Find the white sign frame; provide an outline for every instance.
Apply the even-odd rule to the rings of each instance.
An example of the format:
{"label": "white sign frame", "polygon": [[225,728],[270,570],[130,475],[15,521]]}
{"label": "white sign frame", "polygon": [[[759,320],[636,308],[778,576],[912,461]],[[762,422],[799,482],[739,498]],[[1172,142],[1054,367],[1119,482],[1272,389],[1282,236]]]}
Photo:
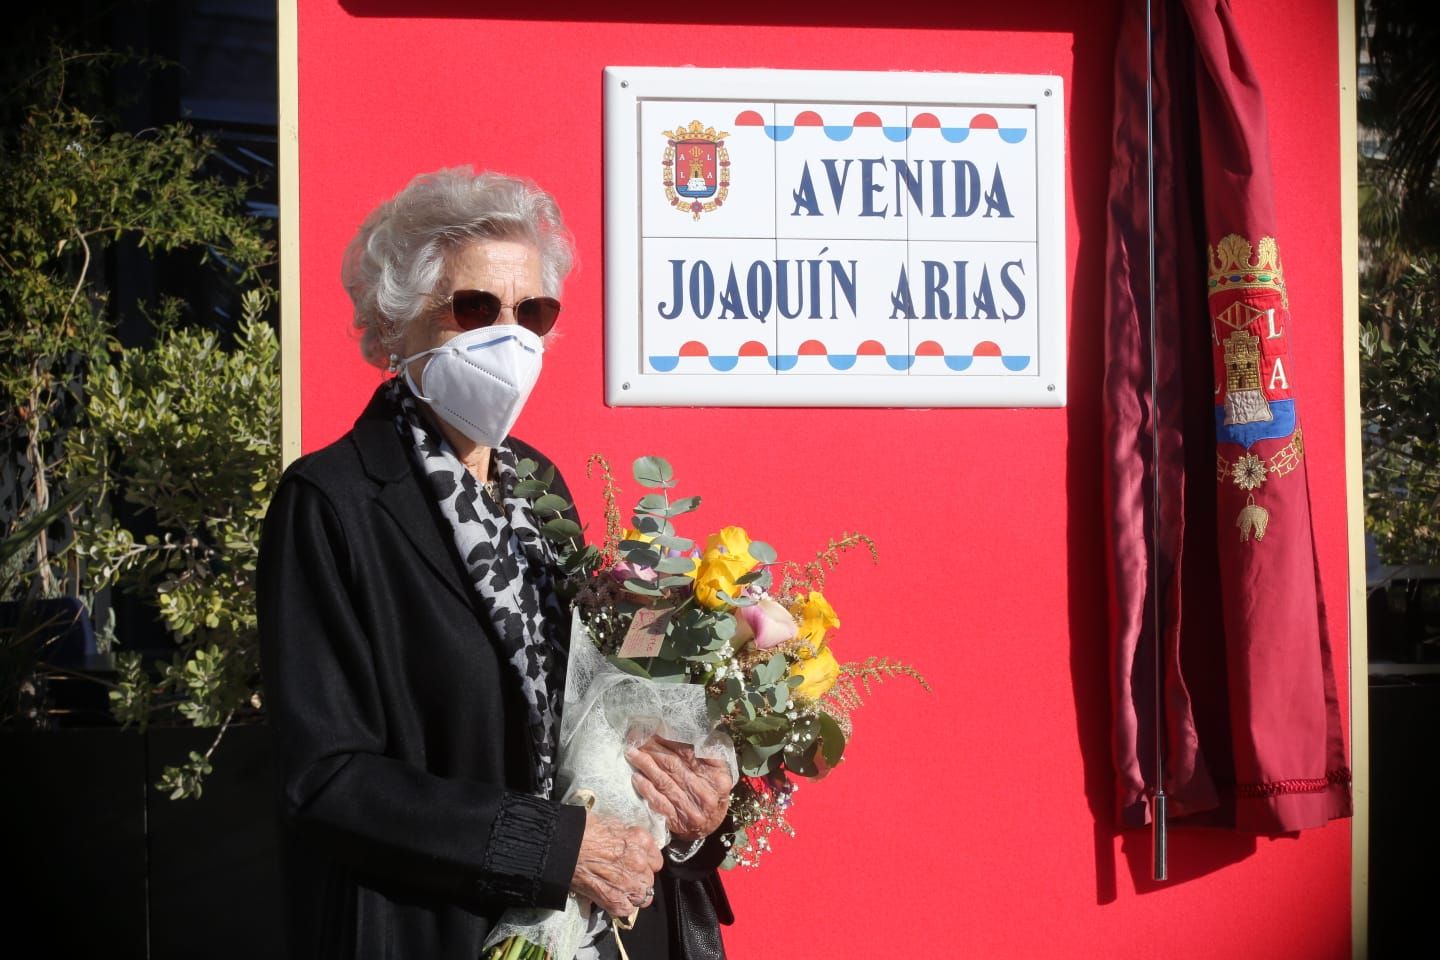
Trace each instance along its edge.
{"label": "white sign frame", "polygon": [[[993,407],[1063,407],[1066,402],[1066,274],[1063,83],[1059,76],[937,73],[631,67],[613,66],[604,69],[606,404],[616,406]],[[1034,112],[1036,338],[1033,369],[1020,374],[1001,369],[921,376],[856,373],[808,376],[771,373],[715,372],[662,373],[647,369],[642,354],[642,190],[655,187],[656,144],[640,143],[642,105],[653,101],[716,102],[718,108],[746,102],[781,104],[870,104],[909,107],[1032,108]]]}

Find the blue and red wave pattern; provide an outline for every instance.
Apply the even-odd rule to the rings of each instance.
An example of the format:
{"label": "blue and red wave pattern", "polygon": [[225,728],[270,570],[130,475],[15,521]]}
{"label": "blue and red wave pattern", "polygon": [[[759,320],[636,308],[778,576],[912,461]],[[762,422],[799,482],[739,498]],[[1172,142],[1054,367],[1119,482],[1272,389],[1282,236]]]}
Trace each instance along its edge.
{"label": "blue and red wave pattern", "polygon": [[801,127],[820,127],[830,140],[838,142],[849,140],[856,130],[878,128],[890,142],[905,142],[915,131],[936,129],[945,141],[959,144],[976,132],[987,133],[993,131],[1004,142],[1013,144],[1023,142],[1028,132],[1024,127],[1001,127],[994,116],[983,112],[974,114],[965,126],[944,126],[934,114],[927,112],[918,114],[905,126],[886,125],[878,115],[870,111],[861,111],[848,123],[827,123],[818,113],[808,110],[798,113],[791,124],[766,124],[763,116],[756,111],[746,110],[737,115],[734,122],[735,127],[762,127],[767,135],[776,142],[786,141]]}
{"label": "blue and red wave pattern", "polygon": [[883,357],[890,369],[901,372],[909,371],[919,359],[940,358],[948,369],[958,372],[968,370],[979,358],[983,364],[996,360],[1009,372],[1023,371],[1031,364],[1031,355],[1005,355],[993,341],[979,341],[968,354],[949,354],[937,341],[927,340],[917,345],[913,353],[889,354],[886,347],[877,340],[867,340],[857,345],[852,352],[833,352],[821,341],[812,339],[802,342],[793,354],[770,354],[766,346],[758,341],[749,341],[741,345],[735,354],[712,354],[706,345],[694,340],[685,342],[674,355],[651,355],[646,359],[656,372],[667,373],[677,370],[683,360],[696,359],[705,361],[711,370],[722,373],[737,370],[742,358],[765,358],[776,372],[794,371],[803,360],[822,359],[832,370],[847,371],[853,368],[860,357]]}

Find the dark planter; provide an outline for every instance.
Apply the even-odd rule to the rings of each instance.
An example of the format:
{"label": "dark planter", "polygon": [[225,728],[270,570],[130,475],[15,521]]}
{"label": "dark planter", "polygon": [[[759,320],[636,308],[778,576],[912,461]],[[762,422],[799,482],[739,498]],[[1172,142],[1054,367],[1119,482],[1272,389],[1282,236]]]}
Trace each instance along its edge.
{"label": "dark planter", "polygon": [[[1369,956],[1379,958],[1433,955],[1438,942],[1435,917],[1435,864],[1440,858],[1440,828],[1433,814],[1434,799],[1440,791],[1440,764],[1435,759],[1434,736],[1440,728],[1440,675],[1415,666],[1413,673],[1369,677],[1371,799],[1369,849]],[[1415,947],[1428,941],[1432,948]]]}
{"label": "dark planter", "polygon": [[35,945],[35,956],[104,956],[112,960],[190,958],[284,958],[280,871],[275,820],[274,755],[267,727],[233,726],[212,758],[214,769],[199,800],[171,800],[154,787],[164,767],[208,747],[213,731],[156,727],[144,734],[105,727],[72,727],[43,731],[0,730],[0,764],[6,783],[0,794],[0,822],[5,823],[5,908],[11,919],[5,939]]}
{"label": "dark planter", "polygon": [[129,958],[146,957],[147,903],[145,741],[137,734],[98,728],[38,732],[0,731],[0,769],[5,770],[5,789],[0,791],[0,823],[5,824],[4,902],[9,928],[29,931],[17,941],[36,945],[37,955]]}

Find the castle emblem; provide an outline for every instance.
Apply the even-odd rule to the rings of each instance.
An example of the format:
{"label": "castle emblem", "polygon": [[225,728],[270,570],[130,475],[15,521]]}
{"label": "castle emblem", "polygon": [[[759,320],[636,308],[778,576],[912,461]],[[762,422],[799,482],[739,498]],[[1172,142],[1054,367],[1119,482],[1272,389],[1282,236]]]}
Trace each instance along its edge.
{"label": "castle emblem", "polygon": [[662,167],[667,201],[677,210],[691,214],[694,219],[723,205],[730,185],[730,163],[725,141],[729,134],[701,124],[698,119],[663,133],[667,140]]}
{"label": "castle emblem", "polygon": [[1250,331],[1251,326],[1264,318],[1265,314],[1242,302],[1236,302],[1216,317],[1217,321],[1233,329],[1223,342],[1223,363],[1225,375],[1225,425],[1232,425],[1273,421],[1273,414],[1262,387],[1260,364],[1261,360],[1260,337]]}

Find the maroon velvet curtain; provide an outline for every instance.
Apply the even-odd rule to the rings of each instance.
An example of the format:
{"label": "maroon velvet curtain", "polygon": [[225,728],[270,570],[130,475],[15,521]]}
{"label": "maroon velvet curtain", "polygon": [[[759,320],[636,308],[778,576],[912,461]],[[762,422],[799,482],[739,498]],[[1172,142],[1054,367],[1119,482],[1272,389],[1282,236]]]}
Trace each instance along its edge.
{"label": "maroon velvet curtain", "polygon": [[[1132,0],[1123,19],[1117,50],[1115,122],[1109,210],[1105,399],[1107,529],[1111,584],[1113,743],[1121,824],[1146,824],[1156,770],[1156,737],[1161,738],[1165,789],[1177,824],[1224,826],[1251,833],[1278,833],[1313,827],[1350,814],[1350,785],[1312,529],[1298,386],[1305,377],[1291,362],[1290,337],[1303,334],[1290,315],[1274,212],[1263,99],[1226,1],[1153,0],[1155,339],[1152,376],[1147,190],[1145,1]],[[1161,668],[1157,711],[1155,621],[1159,620]],[[1160,513],[1153,517],[1153,484],[1158,484]]]}

